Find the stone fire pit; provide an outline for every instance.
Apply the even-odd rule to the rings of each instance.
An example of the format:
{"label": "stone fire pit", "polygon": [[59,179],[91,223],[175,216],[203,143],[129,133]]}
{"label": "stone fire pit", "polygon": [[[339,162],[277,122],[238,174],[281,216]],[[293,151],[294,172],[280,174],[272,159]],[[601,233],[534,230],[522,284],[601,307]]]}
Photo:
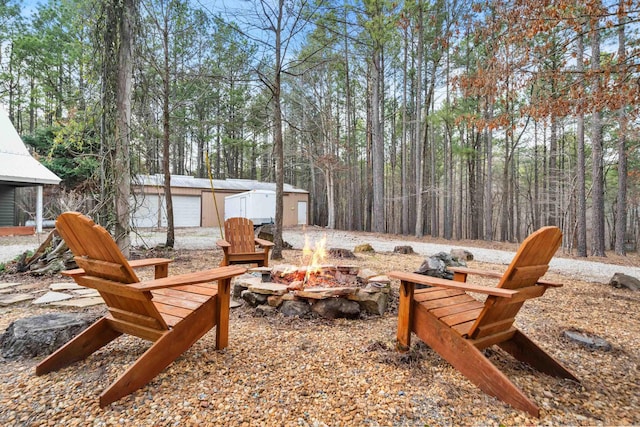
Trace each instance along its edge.
{"label": "stone fire pit", "polygon": [[278,265],[271,268],[262,267],[251,269],[247,274],[235,278],[233,295],[234,299],[242,299],[248,304],[256,308],[258,312],[267,315],[279,312],[286,316],[304,316],[314,312],[324,318],[358,318],[360,314],[381,315],[386,311],[389,299],[390,279],[371,270],[351,265],[324,265],[317,271],[307,273],[307,268],[288,265]]}

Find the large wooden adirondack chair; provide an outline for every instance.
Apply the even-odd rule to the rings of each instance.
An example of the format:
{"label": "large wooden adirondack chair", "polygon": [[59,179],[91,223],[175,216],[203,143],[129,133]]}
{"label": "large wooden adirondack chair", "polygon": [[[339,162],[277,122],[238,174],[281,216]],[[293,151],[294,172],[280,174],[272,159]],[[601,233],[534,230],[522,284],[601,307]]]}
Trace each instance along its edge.
{"label": "large wooden adirondack chair", "polygon": [[243,273],[245,269],[237,266],[221,267],[204,271],[167,277],[141,282],[107,231],[80,213],[69,212],[60,215],[56,222],[56,228],[75,256],[76,261],[81,270],[74,270],[70,274],[78,284],[98,290],[107,305],[109,313],[41,362],[36,366],[36,375],[42,375],[67,366],[88,356],[123,334],[133,335],[153,342],[150,348],[100,395],[99,404],[103,407],[143,387],[212,328],[216,326],[216,349],[222,349],[228,345],[228,331],[230,282],[232,277]]}
{"label": "large wooden adirondack chair", "polygon": [[[544,227],[532,234],[524,241],[504,274],[465,268],[454,268],[454,281],[403,272],[392,272],[388,275],[401,281],[398,317],[397,346],[399,351],[407,351],[410,346],[410,337],[413,332],[483,391],[535,416],[539,416],[539,407],[530,399],[484,356],[481,350],[496,344],[518,359],[546,374],[579,381],[576,377],[535,344],[523,333],[514,326],[515,317],[526,300],[541,296],[547,288],[562,286],[540,278],[547,272],[550,261],[561,243],[562,234],[557,227]],[[478,274],[499,279],[498,287],[488,287],[464,282],[470,274]],[[485,302],[478,301],[465,292],[473,292],[487,295]],[[415,289],[416,284],[432,286],[424,289]]]}
{"label": "large wooden adirondack chair", "polygon": [[[255,263],[260,267],[268,267],[268,263],[269,251],[274,244],[267,240],[256,238],[253,223],[251,220],[241,217],[233,217],[226,220],[224,224],[225,234],[225,239],[218,240],[216,243],[223,251],[223,259],[220,265],[223,266],[234,264],[242,264]],[[262,248],[261,250],[256,247]]]}

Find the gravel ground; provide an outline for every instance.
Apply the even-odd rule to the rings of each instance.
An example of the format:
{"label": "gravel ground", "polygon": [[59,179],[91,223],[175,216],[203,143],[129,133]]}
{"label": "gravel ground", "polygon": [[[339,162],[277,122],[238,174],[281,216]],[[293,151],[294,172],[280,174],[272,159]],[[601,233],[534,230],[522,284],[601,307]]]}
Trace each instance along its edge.
{"label": "gravel ground", "polygon": [[[342,248],[351,249],[364,242],[370,243],[376,252],[392,252],[396,245],[411,245],[415,252],[425,257],[444,251],[448,253],[453,248],[467,249],[472,251],[475,261],[508,265],[517,249],[517,244],[506,244],[478,242],[471,241],[453,244],[442,239],[436,240],[427,238],[419,239],[408,236],[403,236],[333,230],[316,227],[301,228],[301,227],[284,229],[283,238],[296,249],[301,249],[305,243],[305,235],[309,237],[309,242],[316,242],[325,236],[328,248]],[[610,254],[608,258],[591,258],[586,260],[581,258],[571,257],[559,251],[551,262],[549,270],[575,279],[603,283],[607,283],[616,272],[623,272],[629,275],[640,278],[640,261],[637,254],[631,254],[627,257],[616,257]],[[176,230],[175,249],[198,250],[214,248],[221,231],[216,228],[193,228]],[[35,249],[47,235],[43,234],[35,236],[0,237],[0,263],[10,261],[25,251]],[[145,246],[150,247],[164,243],[166,239],[166,232],[143,230],[139,234],[133,235],[132,242],[134,246]]]}
{"label": "gravel ground", "polygon": [[[629,291],[616,289],[553,271],[549,277],[566,285],[524,305],[516,324],[583,381],[579,384],[543,375],[514,360],[497,348],[487,352],[491,360],[543,409],[538,420],[482,393],[435,353],[415,339],[411,351],[403,356],[393,351],[396,325],[397,283],[391,283],[394,296],[389,314],[355,320],[289,319],[281,316],[257,317],[251,308],[241,307],[231,311],[230,346],[222,351],[214,350],[215,334],[212,330],[144,388],[102,410],[97,405],[97,395],[149,347],[147,342],[131,337],[120,338],[88,358],[72,366],[38,378],[33,373],[38,359],[2,360],[0,372],[0,425],[247,425],[327,426],[484,425],[640,425],[639,312],[640,296]],[[201,241],[210,246],[181,250],[182,236],[177,239],[179,249],[167,255],[175,259],[170,268],[172,274],[200,269],[219,263],[220,253],[212,248],[211,230],[202,230]],[[410,271],[418,267],[425,255],[437,250],[404,240],[403,244],[411,244],[419,254],[401,255],[388,253],[358,254],[355,264],[382,272],[397,269]],[[24,303],[0,308],[0,331],[16,319],[54,310]],[[563,331],[571,329],[598,335],[613,344],[610,351],[590,349],[565,339]],[[370,242],[377,252],[385,250],[375,235],[366,235],[357,240],[347,240],[348,235],[327,233],[328,247],[352,247],[355,243]],[[500,269],[503,263],[494,252],[491,264],[479,261],[481,251],[467,247],[477,256],[471,267]],[[0,280],[37,283],[43,290],[51,283],[61,278],[11,277]],[[285,262],[295,263],[301,252],[285,251]],[[303,246],[288,230],[284,238],[296,247]],[[154,242],[151,236],[144,236],[146,243]],[[100,306],[89,311],[104,311]],[[306,230],[313,234],[324,230]]]}

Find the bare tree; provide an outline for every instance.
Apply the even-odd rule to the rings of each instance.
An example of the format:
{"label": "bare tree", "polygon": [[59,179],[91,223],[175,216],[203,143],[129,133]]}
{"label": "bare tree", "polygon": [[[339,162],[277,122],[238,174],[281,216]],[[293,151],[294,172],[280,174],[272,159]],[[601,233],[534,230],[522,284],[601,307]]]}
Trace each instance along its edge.
{"label": "bare tree", "polygon": [[[627,155],[626,151],[627,121],[624,102],[618,109],[619,132],[618,141],[618,184],[615,225],[615,253],[621,255],[625,255],[625,240],[627,217]],[[619,19],[618,34],[618,60],[620,63],[620,72],[622,68],[626,60],[626,44],[625,25],[626,19],[625,4],[625,0],[620,0],[618,17]],[[621,73],[618,76],[618,80],[622,85],[626,76]]]}
{"label": "bare tree", "polygon": [[601,95],[600,54],[600,34],[598,26],[598,18],[592,17],[590,32],[592,57],[591,68],[593,75],[592,82],[592,90],[595,95],[592,105],[592,177],[593,184],[592,189],[593,212],[592,223],[592,255],[597,256],[605,256],[605,228],[604,205],[604,172],[603,133],[602,114],[601,107],[597,101]]}
{"label": "bare tree", "polygon": [[132,45],[133,40],[132,21],[136,15],[135,4],[133,0],[118,1],[114,0],[104,4],[103,52],[102,83],[102,139],[101,150],[103,155],[102,180],[103,201],[102,222],[114,226],[116,243],[127,257],[130,248],[130,169],[129,132],[131,113]]}
{"label": "bare tree", "polygon": [[[586,230],[587,226],[586,213],[586,194],[585,143],[584,120],[584,112],[582,102],[582,98],[578,99],[577,128],[577,139],[576,190],[576,212],[577,218],[576,235],[577,255],[583,257],[587,257],[587,245]],[[582,32],[580,31],[577,37],[576,62],[578,74],[579,90],[584,90],[584,44]]]}
{"label": "bare tree", "polygon": [[[307,0],[292,1],[278,0],[274,2],[266,0],[253,0],[254,11],[243,10],[241,15],[235,13],[242,28],[243,34],[262,46],[265,59],[261,61],[256,69],[259,78],[271,95],[272,117],[273,153],[275,165],[276,187],[276,215],[274,227],[274,246],[271,259],[282,259],[283,198],[284,194],[284,160],[283,117],[281,96],[282,90],[282,78],[292,67],[301,67],[305,62],[305,58],[297,58],[291,61],[292,46],[322,3],[322,0],[314,6]],[[257,30],[259,36],[254,35]]]}
{"label": "bare tree", "polygon": [[115,197],[115,211],[116,215],[115,230],[115,238],[118,245],[127,257],[129,253],[131,224],[130,219],[130,190],[131,186],[130,139],[132,76],[132,70],[133,20],[136,15],[135,0],[124,0],[121,5],[119,33],[118,65],[116,99],[115,146],[115,171],[114,175],[116,192]]}

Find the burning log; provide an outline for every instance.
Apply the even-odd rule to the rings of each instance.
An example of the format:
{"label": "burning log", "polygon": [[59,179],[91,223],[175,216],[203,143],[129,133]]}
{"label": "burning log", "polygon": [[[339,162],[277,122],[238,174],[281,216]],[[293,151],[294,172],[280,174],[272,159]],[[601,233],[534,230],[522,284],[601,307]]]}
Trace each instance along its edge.
{"label": "burning log", "polygon": [[311,287],[336,287],[353,286],[357,285],[357,278],[358,270],[352,266],[341,266],[323,265],[312,268],[308,267],[299,267],[288,265],[280,265],[272,267],[271,276],[272,282],[288,285],[294,289],[303,289]]}

